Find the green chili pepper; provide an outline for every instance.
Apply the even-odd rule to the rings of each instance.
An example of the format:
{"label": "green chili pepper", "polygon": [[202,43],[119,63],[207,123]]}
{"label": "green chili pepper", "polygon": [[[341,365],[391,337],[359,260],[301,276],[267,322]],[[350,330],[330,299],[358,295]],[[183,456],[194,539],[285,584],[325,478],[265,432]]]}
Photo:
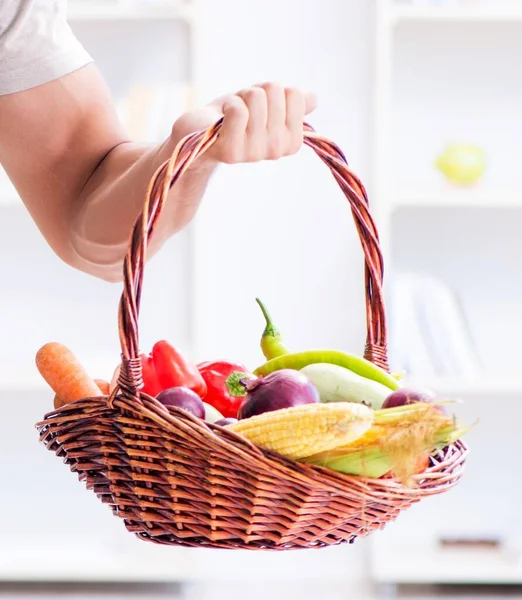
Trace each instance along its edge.
{"label": "green chili pepper", "polygon": [[263,354],[267,360],[270,360],[289,353],[289,351],[284,344],[279,330],[275,327],[269,314],[265,306],[258,297],[256,301],[260,307],[266,322],[266,326],[263,332],[260,343]]}
{"label": "green chili pepper", "polygon": [[271,359],[253,371],[256,376],[264,376],[275,371],[286,368],[300,370],[306,366],[317,363],[326,363],[338,365],[344,367],[361,376],[380,383],[392,390],[396,390],[400,388],[400,383],[391,375],[384,370],[362,357],[335,350],[323,350],[319,349],[293,353],[288,353]]}

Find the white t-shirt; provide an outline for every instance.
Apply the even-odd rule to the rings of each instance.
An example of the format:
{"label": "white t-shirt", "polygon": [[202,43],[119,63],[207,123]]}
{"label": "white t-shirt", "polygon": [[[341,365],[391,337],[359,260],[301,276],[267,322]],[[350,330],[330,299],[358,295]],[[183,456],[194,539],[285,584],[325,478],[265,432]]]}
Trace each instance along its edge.
{"label": "white t-shirt", "polygon": [[66,20],[66,12],[67,0],[0,0],[0,96],[29,89],[51,81],[77,70],[93,60],[74,35]]}

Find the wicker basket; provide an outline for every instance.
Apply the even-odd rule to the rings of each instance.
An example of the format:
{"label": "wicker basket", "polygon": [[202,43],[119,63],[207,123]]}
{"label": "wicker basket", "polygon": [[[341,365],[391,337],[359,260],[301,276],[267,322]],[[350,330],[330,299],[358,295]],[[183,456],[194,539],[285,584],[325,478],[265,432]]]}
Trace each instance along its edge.
{"label": "wicker basket", "polygon": [[[443,493],[456,485],[462,476],[468,447],[460,440],[432,457],[428,470],[416,476],[416,486],[404,487],[392,479],[370,479],[340,474],[318,467],[301,464],[255,446],[224,428],[206,423],[177,408],[166,408],[153,398],[140,393],[141,377],[139,354],[138,321],[146,249],[169,189],[195,160],[215,142],[221,126],[221,120],[209,129],[187,137],[151,180],[143,210],[134,227],[124,266],[124,284],[119,310],[119,330],[122,352],[121,370],[118,390],[112,396],[80,400],[49,413],[36,425],[42,442],[71,468],[86,485],[123,520],[127,529],[142,539],[161,544],[194,547],[279,550],[322,547],[348,542],[382,528],[407,508],[427,496]],[[349,202],[365,256],[365,278],[367,329],[366,358],[387,369],[386,328],[382,289],[383,263],[376,227],[371,217],[365,188],[349,168],[340,149],[305,125],[305,144],[312,148],[330,169]]]}

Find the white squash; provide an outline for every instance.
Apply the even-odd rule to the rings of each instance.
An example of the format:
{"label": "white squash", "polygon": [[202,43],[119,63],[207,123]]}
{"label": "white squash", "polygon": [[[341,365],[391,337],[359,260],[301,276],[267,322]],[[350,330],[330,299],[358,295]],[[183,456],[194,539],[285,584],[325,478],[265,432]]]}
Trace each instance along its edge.
{"label": "white squash", "polygon": [[301,370],[316,387],[320,397],[320,401],[325,403],[334,402],[353,402],[365,404],[375,410],[381,409],[386,398],[391,394],[392,390],[380,383],[361,376],[346,368],[337,365],[326,363],[315,363],[306,366]]}

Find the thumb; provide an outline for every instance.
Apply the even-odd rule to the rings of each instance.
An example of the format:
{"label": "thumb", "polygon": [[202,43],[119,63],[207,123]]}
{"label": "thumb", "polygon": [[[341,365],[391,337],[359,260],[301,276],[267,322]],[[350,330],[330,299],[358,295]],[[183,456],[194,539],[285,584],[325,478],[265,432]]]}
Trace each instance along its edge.
{"label": "thumb", "polygon": [[316,94],[312,92],[307,92],[305,95],[305,114],[307,115],[314,111],[317,107],[318,103]]}

